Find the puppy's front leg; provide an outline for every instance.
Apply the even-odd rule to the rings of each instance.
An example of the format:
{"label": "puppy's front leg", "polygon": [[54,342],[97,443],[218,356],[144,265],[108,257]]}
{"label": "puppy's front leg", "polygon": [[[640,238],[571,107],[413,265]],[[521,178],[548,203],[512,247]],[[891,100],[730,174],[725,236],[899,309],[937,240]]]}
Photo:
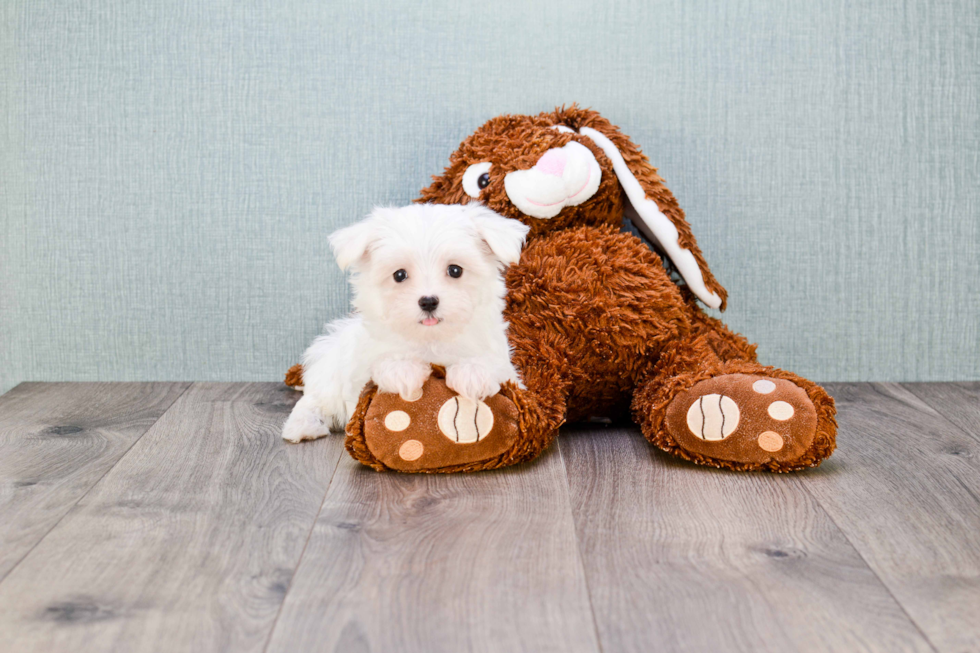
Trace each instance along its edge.
{"label": "puppy's front leg", "polygon": [[377,361],[371,366],[371,378],[378,385],[379,391],[387,393],[397,393],[407,401],[413,401],[420,396],[423,385],[430,375],[431,371],[430,366],[416,359],[390,358]]}
{"label": "puppy's front leg", "polygon": [[283,428],[282,436],[287,442],[297,443],[303,440],[315,439],[330,434],[330,418],[324,415],[322,411],[310,395],[305,394],[294,406]]}
{"label": "puppy's front leg", "polygon": [[446,376],[446,383],[448,387],[464,397],[479,401],[496,394],[500,390],[501,382],[490,367],[480,362],[474,361],[464,361],[447,367]]}

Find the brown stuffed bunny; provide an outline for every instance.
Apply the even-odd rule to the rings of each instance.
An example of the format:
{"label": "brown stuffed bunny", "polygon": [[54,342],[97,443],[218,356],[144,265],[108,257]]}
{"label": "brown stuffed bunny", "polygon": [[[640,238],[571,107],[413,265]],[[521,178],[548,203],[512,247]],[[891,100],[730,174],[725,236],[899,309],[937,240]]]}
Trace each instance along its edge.
{"label": "brown stuffed bunny", "polygon": [[[551,443],[563,421],[631,413],[647,439],[663,450],[699,464],[742,470],[791,471],[816,466],[835,449],[835,403],[821,387],[792,373],[758,364],[753,345],[702,311],[697,302],[724,310],[727,293],[710,271],[675,198],[638,147],[598,113],[573,106],[536,116],[508,115],[492,119],[461,143],[443,174],[422,192],[418,201],[441,204],[480,201],[497,212],[531,226],[521,261],[507,272],[509,337],[526,390],[506,384],[498,395],[477,404],[446,388],[443,369],[435,368],[419,399],[411,403],[367,385],[347,429],[346,447],[353,457],[372,468],[417,472],[451,472],[496,468],[532,459]],[[621,231],[625,216],[652,242],[660,256],[635,236]],[[287,376],[288,385],[302,384],[298,365]],[[666,258],[682,283],[674,282],[661,257]]]}

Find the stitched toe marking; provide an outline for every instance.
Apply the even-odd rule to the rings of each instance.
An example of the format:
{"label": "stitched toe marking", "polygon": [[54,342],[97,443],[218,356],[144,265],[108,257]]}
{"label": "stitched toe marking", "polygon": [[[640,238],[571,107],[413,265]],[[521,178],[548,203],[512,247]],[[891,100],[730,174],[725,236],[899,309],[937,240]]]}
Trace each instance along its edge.
{"label": "stitched toe marking", "polygon": [[776,384],[769,380],[760,379],[754,382],[752,386],[754,391],[760,394],[771,394],[776,388]]}
{"label": "stitched toe marking", "polygon": [[403,431],[408,428],[411,422],[410,416],[405,411],[396,410],[387,414],[384,420],[385,427],[390,431],[397,432]]}
{"label": "stitched toe marking", "polygon": [[784,445],[784,441],[781,435],[773,431],[766,431],[759,435],[758,440],[759,447],[768,452],[775,452],[781,450]]}
{"label": "stitched toe marking", "polygon": [[689,408],[687,414],[687,424],[690,431],[700,439],[710,441],[717,441],[725,439],[735,431],[740,421],[740,411],[736,402],[729,397],[719,394],[708,394],[697,399]]}
{"label": "stitched toe marking", "polygon": [[770,404],[767,410],[769,415],[774,419],[781,421],[785,421],[790,419],[795,415],[795,410],[792,405],[784,401],[777,401]]}
{"label": "stitched toe marking", "polygon": [[409,461],[414,461],[421,457],[424,451],[424,446],[420,441],[412,439],[404,442],[400,447],[398,452],[400,457],[404,460]]}
{"label": "stitched toe marking", "polygon": [[462,396],[456,396],[446,401],[440,409],[437,420],[440,431],[450,440],[462,444],[478,442],[490,432],[493,426],[494,418],[492,410],[483,402],[477,402]]}

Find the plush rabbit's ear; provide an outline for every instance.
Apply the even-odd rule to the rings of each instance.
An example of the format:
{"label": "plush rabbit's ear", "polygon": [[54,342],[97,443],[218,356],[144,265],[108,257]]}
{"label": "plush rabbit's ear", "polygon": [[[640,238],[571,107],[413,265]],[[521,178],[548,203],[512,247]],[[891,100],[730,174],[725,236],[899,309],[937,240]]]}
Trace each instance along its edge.
{"label": "plush rabbit's ear", "polygon": [[607,120],[594,111],[573,107],[559,109],[553,114],[557,130],[563,127],[587,137],[602,150],[611,163],[627,199],[626,213],[642,233],[656,243],[669,258],[691,291],[708,307],[724,310],[728,293],[716,280],[708,267],[682,211],[673,195],[640,149]]}

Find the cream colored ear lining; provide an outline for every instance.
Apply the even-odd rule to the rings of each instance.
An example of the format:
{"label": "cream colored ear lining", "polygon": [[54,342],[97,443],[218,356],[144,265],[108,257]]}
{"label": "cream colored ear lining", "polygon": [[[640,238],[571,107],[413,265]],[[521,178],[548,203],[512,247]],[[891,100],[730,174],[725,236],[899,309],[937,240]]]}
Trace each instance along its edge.
{"label": "cream colored ear lining", "polygon": [[716,309],[721,306],[721,297],[707,289],[701,270],[692,252],[679,246],[677,228],[660,210],[656,203],[646,197],[642,188],[628,167],[617,147],[605,136],[592,128],[582,127],[579,133],[591,139],[606,155],[611,161],[618,179],[639,219],[633,221],[637,228],[661,246],[692,291],[708,307]]}
{"label": "cream colored ear lining", "polygon": [[653,243],[658,247],[662,249],[662,245],[648,229],[641,231],[638,225],[642,225],[642,219],[637,211],[633,206],[631,202],[627,201],[624,206],[624,215],[640,233],[644,237]]}

